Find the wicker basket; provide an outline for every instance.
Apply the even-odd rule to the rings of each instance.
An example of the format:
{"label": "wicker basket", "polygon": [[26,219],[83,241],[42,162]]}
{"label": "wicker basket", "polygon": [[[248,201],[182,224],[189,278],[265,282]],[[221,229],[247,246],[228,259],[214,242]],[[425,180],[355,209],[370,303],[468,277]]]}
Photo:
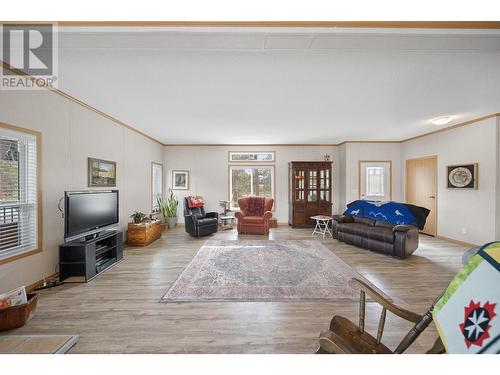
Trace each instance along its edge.
{"label": "wicker basket", "polygon": [[28,302],[25,304],[15,306],[0,310],[0,332],[20,327],[24,325],[33,318],[35,311],[37,306],[38,294],[28,294],[27,297]]}

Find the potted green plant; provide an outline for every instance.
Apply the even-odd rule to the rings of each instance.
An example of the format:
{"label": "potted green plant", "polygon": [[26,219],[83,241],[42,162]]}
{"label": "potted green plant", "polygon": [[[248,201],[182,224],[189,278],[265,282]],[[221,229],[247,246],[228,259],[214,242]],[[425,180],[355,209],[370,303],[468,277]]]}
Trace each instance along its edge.
{"label": "potted green plant", "polygon": [[169,189],[169,194],[167,199],[158,199],[158,204],[160,213],[164,216],[169,228],[174,228],[177,223],[177,219],[178,199],[173,193],[172,189]]}
{"label": "potted green plant", "polygon": [[158,211],[157,212],[162,215],[163,221],[161,222],[166,223],[168,222],[166,220],[168,211],[167,207],[167,203],[165,199],[163,198],[157,198]]}
{"label": "potted green plant", "polygon": [[147,215],[141,212],[137,211],[136,211],[129,217],[132,218],[134,223],[137,224],[141,223],[146,217]]}

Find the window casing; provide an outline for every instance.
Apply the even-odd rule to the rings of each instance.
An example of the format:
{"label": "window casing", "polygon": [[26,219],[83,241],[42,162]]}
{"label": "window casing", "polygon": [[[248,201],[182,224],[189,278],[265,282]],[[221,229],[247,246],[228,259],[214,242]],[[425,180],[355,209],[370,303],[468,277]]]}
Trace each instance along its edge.
{"label": "window casing", "polygon": [[153,162],[151,167],[152,181],[152,212],[155,213],[159,211],[158,203],[158,199],[163,199],[163,165],[158,163]]}
{"label": "window casing", "polygon": [[39,133],[0,124],[0,264],[41,250],[41,205],[39,193],[39,167],[40,137]]}
{"label": "window casing", "polygon": [[275,169],[274,165],[229,165],[229,198],[232,208],[237,209],[238,207],[238,198],[252,195],[253,196],[274,197],[275,179]]}

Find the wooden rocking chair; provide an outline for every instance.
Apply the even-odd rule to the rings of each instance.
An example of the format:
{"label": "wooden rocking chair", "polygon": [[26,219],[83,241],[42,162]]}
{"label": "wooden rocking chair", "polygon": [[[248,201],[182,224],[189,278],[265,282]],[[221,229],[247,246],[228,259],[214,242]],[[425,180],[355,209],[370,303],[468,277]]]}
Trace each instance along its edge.
{"label": "wooden rocking chair", "polygon": [[[346,318],[341,316],[334,316],[331,322],[329,330],[322,332],[319,339],[320,346],[316,353],[319,354],[400,354],[404,352],[428,326],[432,320],[432,311],[434,303],[425,314],[421,315],[415,313],[398,306],[390,301],[364,282],[354,277],[351,281],[351,285],[356,288],[360,289],[359,324],[358,326]],[[414,326],[402,340],[393,352],[381,342],[383,332],[385,324],[387,310],[399,317],[416,324]],[[365,313],[365,305],[366,293],[383,307],[378,325],[377,338],[364,331]],[[438,338],[431,349],[427,353],[437,354],[446,352],[440,338]]]}

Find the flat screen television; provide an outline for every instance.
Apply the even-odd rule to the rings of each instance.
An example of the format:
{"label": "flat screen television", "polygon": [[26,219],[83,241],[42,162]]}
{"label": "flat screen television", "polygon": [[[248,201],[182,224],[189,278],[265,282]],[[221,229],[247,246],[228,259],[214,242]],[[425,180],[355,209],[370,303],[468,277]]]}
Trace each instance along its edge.
{"label": "flat screen television", "polygon": [[64,214],[65,220],[64,241],[69,241],[92,235],[117,225],[119,222],[119,197],[118,190],[113,190],[107,191],[104,190],[100,191],[66,191],[64,199]]}

